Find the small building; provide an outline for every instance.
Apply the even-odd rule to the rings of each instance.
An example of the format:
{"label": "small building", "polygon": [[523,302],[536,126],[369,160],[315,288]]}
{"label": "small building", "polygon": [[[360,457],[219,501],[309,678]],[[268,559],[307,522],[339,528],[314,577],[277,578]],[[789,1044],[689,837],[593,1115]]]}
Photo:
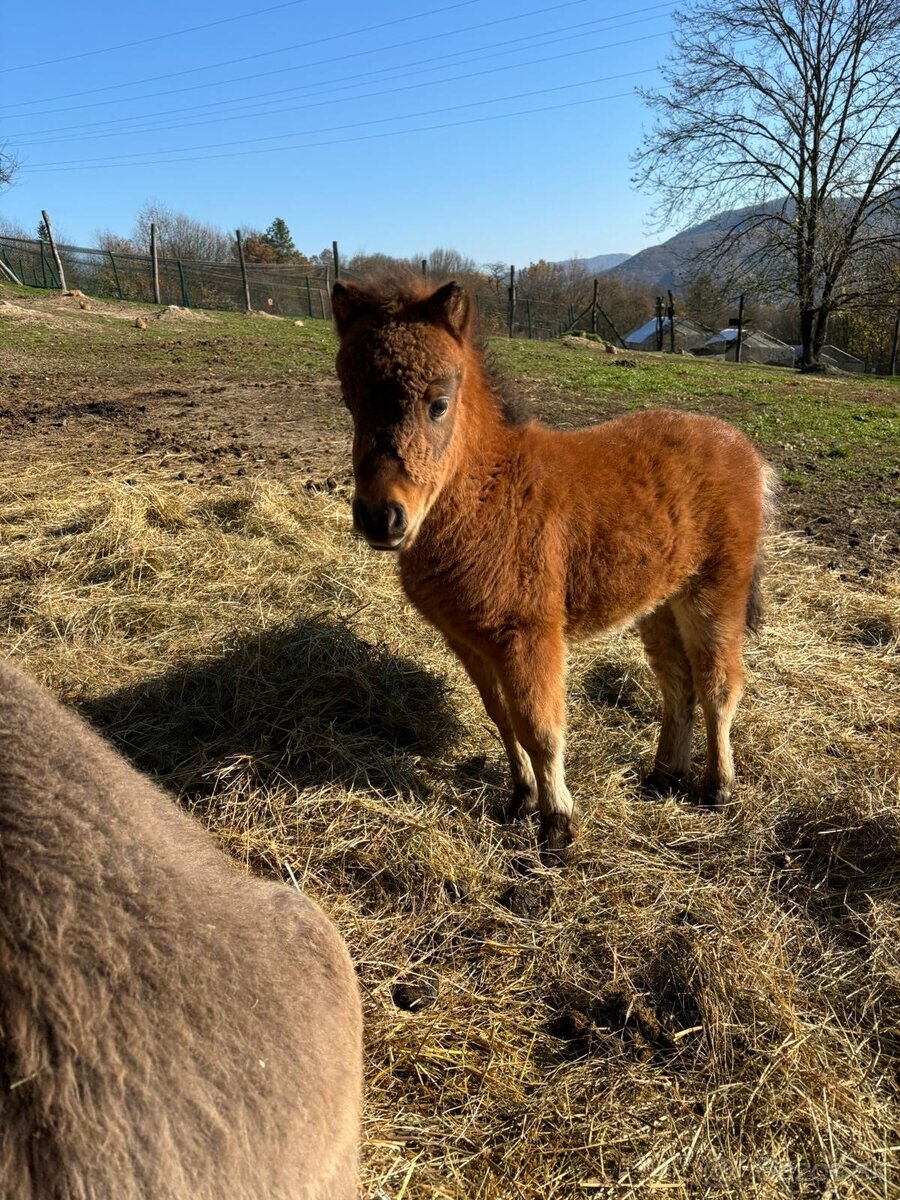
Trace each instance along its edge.
{"label": "small building", "polygon": [[[683,318],[676,316],[674,320],[675,352],[691,351],[708,339],[712,331],[688,318]],[[629,350],[658,351],[658,338],[657,319],[653,317],[624,337],[624,344]],[[671,348],[671,339],[669,329],[669,317],[664,317],[662,322],[663,330],[663,341],[662,350],[667,353]]]}
{"label": "small building", "polygon": [[[774,337],[761,331],[744,328],[741,344],[741,361],[760,364],[790,367],[794,365],[794,348]],[[699,357],[710,357],[725,361],[735,361],[737,342],[737,328],[726,328],[721,330],[691,352]]]}
{"label": "small building", "polygon": [[[854,373],[864,373],[865,365],[862,360],[832,345],[824,345],[820,353],[820,361],[826,365],[842,371]],[[802,362],[803,352],[802,344],[795,347],[795,360],[798,364]]]}

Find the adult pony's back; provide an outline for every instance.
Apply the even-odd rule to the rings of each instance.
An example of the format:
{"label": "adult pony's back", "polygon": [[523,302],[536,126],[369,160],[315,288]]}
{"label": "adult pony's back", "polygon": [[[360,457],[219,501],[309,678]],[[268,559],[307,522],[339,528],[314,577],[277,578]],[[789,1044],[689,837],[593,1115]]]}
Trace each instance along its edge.
{"label": "adult pony's back", "polygon": [[337,370],[354,423],[355,525],[373,548],[398,552],[402,585],[412,602],[442,633],[471,676],[505,743],[514,781],[512,812],[541,810],[541,841],[547,862],[560,862],[571,837],[573,805],[563,774],[565,642],[635,622],[663,693],[662,728],[651,785],[679,785],[689,773],[695,704],[699,700],[707,724],[707,762],[700,793],[715,804],[729,800],[734,777],[729,731],[742,686],[742,635],[759,614],[760,541],[772,473],[748,440],[733,427],[712,418],[665,410],[634,414],[579,432],[559,432],[534,423],[511,425],[485,374],[471,336],[472,306],[467,294],[453,282],[431,293],[421,282],[381,286],[334,285],[333,307],[340,340]]}
{"label": "adult pony's back", "polygon": [[0,660],[0,1195],[11,1200],[348,1200],[355,1195],[361,1071],[360,1001],[352,965],[334,925],[313,903],[289,887],[247,878],[216,847],[210,835],[27,676]]}

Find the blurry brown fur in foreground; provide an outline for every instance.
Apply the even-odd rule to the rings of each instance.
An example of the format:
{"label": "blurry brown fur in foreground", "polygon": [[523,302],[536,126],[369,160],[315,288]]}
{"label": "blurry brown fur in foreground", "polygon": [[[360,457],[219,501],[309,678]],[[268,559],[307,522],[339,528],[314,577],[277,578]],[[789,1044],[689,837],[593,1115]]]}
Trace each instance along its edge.
{"label": "blurry brown fur in foreground", "polygon": [[288,887],[244,877],[201,827],[24,674],[0,661],[0,1195],[17,1200],[343,1200],[355,1197],[361,1078],[361,1014],[356,980],[345,947],[333,924],[313,903]]}

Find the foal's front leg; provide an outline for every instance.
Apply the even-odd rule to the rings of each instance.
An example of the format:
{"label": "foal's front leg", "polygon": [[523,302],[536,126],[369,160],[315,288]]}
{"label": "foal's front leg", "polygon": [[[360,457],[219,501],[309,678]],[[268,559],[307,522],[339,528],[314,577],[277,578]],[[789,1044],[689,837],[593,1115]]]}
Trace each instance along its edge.
{"label": "foal's front leg", "polygon": [[538,790],[534,772],[530,758],[517,739],[500,681],[494,668],[486,658],[463,643],[448,639],[450,646],[462,663],[479,692],[488,715],[497,727],[506,751],[512,776],[513,790],[508,812],[510,819],[525,816],[538,810]]}
{"label": "foal's front leg", "polygon": [[540,813],[540,843],[542,859],[547,866],[563,865],[573,834],[574,805],[565,781],[564,766],[565,729],[565,645],[561,627],[520,633],[491,650],[517,739],[530,757],[536,778]]}

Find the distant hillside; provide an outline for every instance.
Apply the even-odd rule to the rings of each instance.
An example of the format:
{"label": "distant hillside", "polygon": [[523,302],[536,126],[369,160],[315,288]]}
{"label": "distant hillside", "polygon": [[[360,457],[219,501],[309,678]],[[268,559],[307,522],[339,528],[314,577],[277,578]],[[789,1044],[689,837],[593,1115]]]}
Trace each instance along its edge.
{"label": "distant hillside", "polygon": [[609,270],[628,260],[634,256],[622,253],[611,253],[597,255],[590,258],[574,258],[561,263],[553,264],[566,266],[573,265],[581,266],[589,274],[598,274]]}
{"label": "distant hillside", "polygon": [[708,220],[682,231],[660,244],[649,247],[612,267],[608,273],[629,282],[653,287],[677,288],[701,251],[706,249],[754,210],[746,207],[720,213]]}

